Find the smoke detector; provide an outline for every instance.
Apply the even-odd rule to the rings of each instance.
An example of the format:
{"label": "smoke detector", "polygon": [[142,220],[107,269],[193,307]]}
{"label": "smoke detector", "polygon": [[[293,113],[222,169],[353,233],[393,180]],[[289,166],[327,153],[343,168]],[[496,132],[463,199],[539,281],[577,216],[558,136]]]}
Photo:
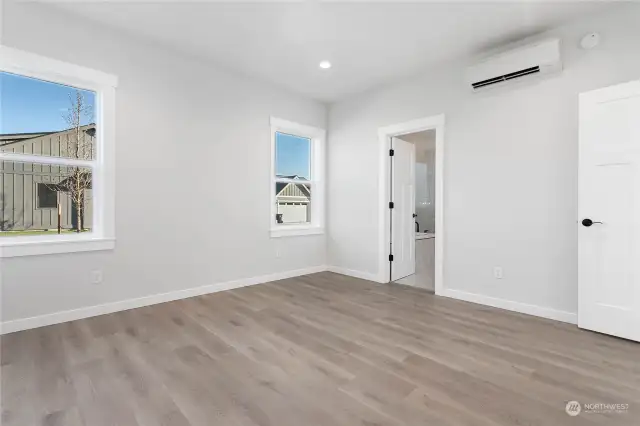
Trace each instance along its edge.
{"label": "smoke detector", "polygon": [[580,44],[581,47],[586,50],[591,49],[595,47],[599,44],[600,40],[600,36],[599,34],[594,32],[595,33],[590,33],[586,35],[581,39]]}

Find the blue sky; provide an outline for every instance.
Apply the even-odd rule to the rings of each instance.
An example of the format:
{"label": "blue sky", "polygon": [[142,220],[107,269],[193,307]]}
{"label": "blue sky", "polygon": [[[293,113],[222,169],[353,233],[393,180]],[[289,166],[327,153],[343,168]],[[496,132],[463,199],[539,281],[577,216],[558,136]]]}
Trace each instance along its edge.
{"label": "blue sky", "polygon": [[297,175],[309,179],[310,177],[310,166],[309,162],[310,154],[310,141],[309,139],[282,133],[276,133],[276,175]]}
{"label": "blue sky", "polygon": [[[64,130],[69,127],[63,117],[70,106],[69,95],[75,93],[76,88],[1,72],[0,77],[0,134],[15,133],[29,133]],[[81,90],[84,96],[85,101],[94,111],[95,101],[95,96],[93,92]],[[91,121],[90,117],[83,117],[83,124],[87,124]]]}

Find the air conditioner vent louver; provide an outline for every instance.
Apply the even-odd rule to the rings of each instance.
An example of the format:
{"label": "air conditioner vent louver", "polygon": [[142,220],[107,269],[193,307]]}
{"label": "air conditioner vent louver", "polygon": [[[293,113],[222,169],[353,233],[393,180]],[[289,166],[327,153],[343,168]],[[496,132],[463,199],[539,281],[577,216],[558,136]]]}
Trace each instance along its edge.
{"label": "air conditioner vent louver", "polygon": [[499,83],[506,81],[516,79],[528,75],[538,73],[540,72],[540,66],[532,67],[518,71],[509,73],[501,76],[485,80],[474,83],[472,83],[472,87],[475,89]]}
{"label": "air conditioner vent louver", "polygon": [[562,62],[560,44],[560,40],[556,38],[538,41],[533,43],[524,45],[520,44],[516,47],[501,52],[485,58],[469,66],[466,71],[465,80],[469,88],[476,92],[510,85],[527,81],[540,81],[543,76],[562,71]]}

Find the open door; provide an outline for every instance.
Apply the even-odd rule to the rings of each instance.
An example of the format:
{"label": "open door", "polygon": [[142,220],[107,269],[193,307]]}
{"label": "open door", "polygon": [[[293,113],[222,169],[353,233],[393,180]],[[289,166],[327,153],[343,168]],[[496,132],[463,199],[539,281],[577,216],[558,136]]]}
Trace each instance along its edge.
{"label": "open door", "polygon": [[579,259],[579,294],[578,323],[579,327],[633,340],[640,341],[640,215],[640,81],[638,81],[580,94],[580,107],[578,241]]}
{"label": "open door", "polygon": [[391,265],[391,280],[395,281],[415,273],[415,221],[414,217],[415,209],[415,145],[397,138],[392,138],[392,148],[395,154],[391,157],[391,200],[393,204],[391,211],[391,251],[393,258]]}

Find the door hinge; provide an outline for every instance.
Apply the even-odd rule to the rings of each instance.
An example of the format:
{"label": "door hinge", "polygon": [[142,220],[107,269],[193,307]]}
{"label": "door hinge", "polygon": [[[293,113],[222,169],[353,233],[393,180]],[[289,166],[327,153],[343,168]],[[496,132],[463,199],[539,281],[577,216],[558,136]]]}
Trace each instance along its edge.
{"label": "door hinge", "polygon": [[395,150],[391,149],[389,151],[389,156],[394,156],[394,151]]}
{"label": "door hinge", "polygon": [[389,202],[389,209],[393,209],[394,207],[394,202]]}
{"label": "door hinge", "polygon": [[391,254],[389,256],[389,261],[393,261],[394,256]]}

